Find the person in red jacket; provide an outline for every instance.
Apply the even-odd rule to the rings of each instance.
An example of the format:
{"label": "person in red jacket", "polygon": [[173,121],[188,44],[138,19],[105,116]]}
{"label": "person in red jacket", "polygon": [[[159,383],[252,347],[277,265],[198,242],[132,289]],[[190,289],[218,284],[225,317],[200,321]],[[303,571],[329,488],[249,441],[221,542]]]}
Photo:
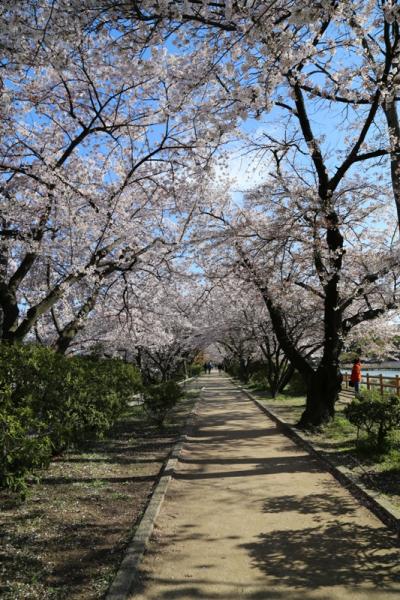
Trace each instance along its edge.
{"label": "person in red jacket", "polygon": [[359,358],[358,358],[354,361],[350,378],[350,381],[353,385],[356,394],[358,394],[361,380],[361,363]]}

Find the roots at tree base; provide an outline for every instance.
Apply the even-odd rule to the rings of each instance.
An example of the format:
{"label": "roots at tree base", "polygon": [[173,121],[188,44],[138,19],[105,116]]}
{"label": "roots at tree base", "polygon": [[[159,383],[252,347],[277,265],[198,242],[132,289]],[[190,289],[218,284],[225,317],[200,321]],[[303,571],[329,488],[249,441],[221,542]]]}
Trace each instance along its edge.
{"label": "roots at tree base", "polygon": [[335,410],[335,405],[338,398],[341,387],[342,377],[339,369],[336,365],[330,366],[320,366],[310,379],[307,386],[306,407],[297,426],[304,428],[310,428],[326,424],[334,418]]}

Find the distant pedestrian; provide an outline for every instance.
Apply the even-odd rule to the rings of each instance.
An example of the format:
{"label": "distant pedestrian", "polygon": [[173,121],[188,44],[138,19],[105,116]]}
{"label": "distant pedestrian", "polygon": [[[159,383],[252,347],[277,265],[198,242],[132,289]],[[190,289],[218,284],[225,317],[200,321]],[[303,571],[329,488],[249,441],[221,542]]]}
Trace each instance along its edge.
{"label": "distant pedestrian", "polygon": [[223,370],[223,364],[221,363],[218,364],[218,370],[220,374]]}
{"label": "distant pedestrian", "polygon": [[206,374],[208,370],[208,364],[206,361],[203,365],[204,373]]}
{"label": "distant pedestrian", "polygon": [[355,394],[358,395],[360,387],[360,383],[362,378],[361,373],[361,363],[359,358],[358,358],[354,360],[354,361],[350,378],[350,386],[354,388]]}
{"label": "distant pedestrian", "polygon": [[213,367],[212,363],[210,362],[207,363],[207,368],[208,374],[210,374]]}

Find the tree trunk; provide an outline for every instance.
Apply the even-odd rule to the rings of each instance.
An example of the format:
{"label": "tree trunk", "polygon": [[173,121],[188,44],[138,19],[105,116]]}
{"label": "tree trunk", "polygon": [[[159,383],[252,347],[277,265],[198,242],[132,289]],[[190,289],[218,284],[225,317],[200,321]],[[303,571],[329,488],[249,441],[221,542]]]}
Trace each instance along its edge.
{"label": "tree trunk", "polygon": [[20,312],[15,292],[9,288],[6,283],[0,282],[0,304],[2,308],[2,315],[1,338],[4,341],[11,343],[16,341],[14,332],[17,326]]}
{"label": "tree trunk", "polygon": [[78,333],[84,329],[88,316],[93,309],[96,303],[100,288],[98,286],[93,292],[91,296],[87,299],[81,307],[75,318],[72,319],[59,333],[59,335],[54,345],[55,350],[64,355]]}
{"label": "tree trunk", "polygon": [[[275,305],[269,297],[264,297],[271,316],[276,336],[286,354],[290,359],[292,366],[297,368],[307,385],[306,407],[300,419],[299,426],[304,427],[311,427],[321,425],[332,419],[334,415],[334,407],[337,400],[341,385],[341,376],[339,366],[339,357],[342,347],[342,312],[338,308],[340,300],[338,290],[339,277],[336,272],[325,286],[324,313],[324,345],[323,356],[317,370],[312,367],[289,338],[284,327],[283,317],[278,306]],[[340,264],[342,258],[340,254],[333,259],[337,268]],[[335,243],[340,249],[341,236],[336,239]]]}
{"label": "tree trunk", "polygon": [[306,408],[303,413],[299,422],[300,427],[318,426],[328,422],[334,417],[335,410],[335,406],[341,387],[342,378],[338,364],[324,364],[321,362],[320,366],[308,380],[306,402]]}
{"label": "tree trunk", "polygon": [[388,127],[392,140],[392,145],[390,155],[391,177],[393,193],[396,205],[399,228],[400,226],[400,147],[400,126],[397,111],[395,97],[391,95],[385,99],[382,105],[385,115]]}
{"label": "tree trunk", "polygon": [[287,385],[289,384],[294,374],[295,370],[293,366],[289,363],[285,368],[285,370],[282,374],[279,381],[279,387],[277,391],[278,393],[282,393]]}
{"label": "tree trunk", "polygon": [[239,376],[240,380],[244,382],[246,385],[249,381],[250,377],[250,365],[249,361],[243,358],[240,358],[239,363]]}
{"label": "tree trunk", "polygon": [[[0,238],[0,339],[4,338],[3,337],[5,313],[4,305],[2,295],[5,283],[7,276],[9,256],[9,250],[7,242],[2,238]],[[2,217],[0,217],[0,225],[1,229],[6,229],[7,225],[6,220]]]}

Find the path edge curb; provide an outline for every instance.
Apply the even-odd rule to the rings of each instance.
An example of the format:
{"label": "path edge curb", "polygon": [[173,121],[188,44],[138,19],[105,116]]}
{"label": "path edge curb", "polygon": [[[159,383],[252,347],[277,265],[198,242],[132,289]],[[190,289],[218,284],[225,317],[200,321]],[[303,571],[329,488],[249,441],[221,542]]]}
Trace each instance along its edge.
{"label": "path edge curb", "polygon": [[336,465],[326,457],[322,455],[316,448],[297,431],[243,387],[238,386],[245,395],[256,404],[256,406],[277,424],[281,431],[323,464],[334,477],[359,501],[372,512],[388,527],[400,536],[400,511],[398,516],[392,508],[383,504],[372,495],[374,492],[366,487],[360,485],[350,473],[344,468]]}
{"label": "path edge curb", "polygon": [[138,569],[149,543],[154,526],[162,505],[169,485],[177,466],[180,455],[184,445],[193,430],[199,405],[202,400],[202,389],[200,395],[196,401],[187,419],[179,438],[172,449],[167,462],[162,470],[158,481],[133,537],[128,546],[118,570],[103,600],[127,600],[128,596],[132,591],[132,587],[138,575]]}

